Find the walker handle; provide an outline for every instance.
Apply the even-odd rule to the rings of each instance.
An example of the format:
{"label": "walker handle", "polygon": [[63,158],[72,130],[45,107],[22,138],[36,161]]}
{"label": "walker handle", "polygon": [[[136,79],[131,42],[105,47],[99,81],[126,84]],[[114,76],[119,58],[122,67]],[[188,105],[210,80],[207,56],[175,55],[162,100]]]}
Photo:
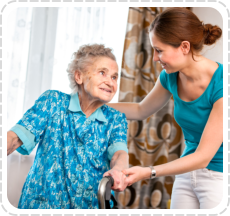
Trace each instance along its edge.
{"label": "walker handle", "polygon": [[98,200],[99,208],[102,209],[106,209],[106,205],[105,201],[109,201],[111,197],[111,187],[112,187],[114,183],[114,179],[110,176],[107,176],[103,177],[98,187]]}
{"label": "walker handle", "polygon": [[109,180],[107,184],[106,185],[106,200],[110,200],[111,196],[111,188],[114,184],[114,180],[112,176],[107,176],[105,177],[109,179]]}

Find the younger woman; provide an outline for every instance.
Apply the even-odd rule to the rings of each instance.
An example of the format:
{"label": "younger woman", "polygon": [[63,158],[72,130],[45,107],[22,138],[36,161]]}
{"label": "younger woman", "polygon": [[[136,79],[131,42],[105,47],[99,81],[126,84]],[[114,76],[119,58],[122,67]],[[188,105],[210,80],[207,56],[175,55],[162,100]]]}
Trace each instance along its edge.
{"label": "younger woman", "polygon": [[142,179],[145,179],[168,175],[176,175],[172,193],[171,208],[190,209],[198,209],[213,208],[221,202],[223,186],[223,107],[223,65],[219,63],[206,58],[200,54],[204,44],[209,45],[214,43],[221,37],[222,31],[218,26],[213,26],[210,24],[204,24],[190,11],[184,8],[170,8],[161,13],[152,23],[149,30],[149,36],[151,44],[154,50],[154,55],[153,60],[161,63],[163,69],[154,87],[141,103],[128,103],[108,104],[112,107],[126,114],[127,119],[132,120],[142,120],[156,112],[164,106],[173,94],[174,102],[174,118],[181,127],[183,131],[186,146],[183,153],[180,158],[169,163],[164,164],[152,167],[141,167],[135,166],[122,172],[129,176],[127,179],[130,185]]}

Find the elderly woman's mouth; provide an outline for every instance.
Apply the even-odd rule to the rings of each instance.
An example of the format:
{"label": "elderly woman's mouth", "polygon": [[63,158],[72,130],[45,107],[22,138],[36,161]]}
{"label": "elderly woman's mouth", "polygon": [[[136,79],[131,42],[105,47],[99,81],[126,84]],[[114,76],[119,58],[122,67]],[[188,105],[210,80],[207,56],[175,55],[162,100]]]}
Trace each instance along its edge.
{"label": "elderly woman's mouth", "polygon": [[113,92],[109,89],[103,88],[99,88],[102,90],[106,92],[112,93]]}

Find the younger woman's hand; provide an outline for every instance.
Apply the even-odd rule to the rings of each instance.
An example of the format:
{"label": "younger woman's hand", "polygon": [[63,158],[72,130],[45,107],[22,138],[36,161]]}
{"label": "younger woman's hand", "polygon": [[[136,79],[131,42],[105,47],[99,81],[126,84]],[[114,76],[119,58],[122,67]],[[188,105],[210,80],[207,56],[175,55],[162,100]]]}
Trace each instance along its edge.
{"label": "younger woman's hand", "polygon": [[138,181],[145,179],[149,179],[151,174],[151,169],[149,167],[145,167],[135,166],[133,167],[132,167],[128,169],[123,170],[122,172],[127,176],[126,180],[128,184],[128,186],[129,186]]}

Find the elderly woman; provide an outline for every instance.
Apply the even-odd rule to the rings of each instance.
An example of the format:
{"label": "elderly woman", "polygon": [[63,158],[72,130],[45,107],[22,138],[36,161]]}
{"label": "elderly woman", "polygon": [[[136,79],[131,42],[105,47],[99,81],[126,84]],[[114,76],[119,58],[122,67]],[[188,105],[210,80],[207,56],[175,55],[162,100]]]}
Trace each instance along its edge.
{"label": "elderly woman", "polygon": [[99,183],[103,176],[110,175],[115,179],[113,189],[119,191],[124,190],[127,185],[125,182],[125,176],[121,171],[128,167],[127,140],[126,134],[127,128],[127,124],[125,115],[106,105],[113,97],[117,90],[118,68],[115,57],[109,48],[106,48],[102,45],[95,44],[82,46],[77,52],[73,54],[73,59],[69,65],[67,70],[73,94],[69,95],[55,90],[49,90],[42,94],[35,103],[34,106],[27,111],[22,118],[7,134],[7,155],[16,150],[22,154],[30,154],[34,147],[38,144],[35,160],[30,170],[25,183],[23,187],[21,196],[19,201],[18,208],[52,208],[59,209],[63,208],[67,209],[72,208],[98,208],[97,191]]}

